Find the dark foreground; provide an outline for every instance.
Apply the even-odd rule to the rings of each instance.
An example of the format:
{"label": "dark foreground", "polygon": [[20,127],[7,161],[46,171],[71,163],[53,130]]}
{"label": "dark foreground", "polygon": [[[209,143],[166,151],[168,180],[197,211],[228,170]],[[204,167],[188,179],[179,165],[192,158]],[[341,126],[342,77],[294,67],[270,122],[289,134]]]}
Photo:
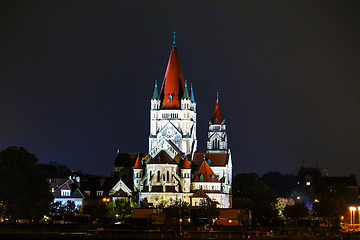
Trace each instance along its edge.
{"label": "dark foreground", "polygon": [[186,230],[180,233],[177,229],[159,229],[155,230],[143,229],[130,229],[134,226],[122,226],[110,228],[105,228],[101,226],[92,225],[88,226],[68,225],[49,226],[45,225],[16,225],[8,226],[0,224],[0,240],[15,240],[19,239],[34,240],[46,240],[67,239],[71,240],[112,239],[201,239],[257,239],[261,240],[270,239],[276,239],[280,240],[291,239],[295,240],[306,239],[310,240],[314,239],[321,240],[330,239],[328,240],[347,239],[360,239],[360,233],[343,233],[339,231],[320,229],[315,229],[295,228],[267,230],[263,229],[252,230],[236,229],[224,229],[220,231],[200,231]]}

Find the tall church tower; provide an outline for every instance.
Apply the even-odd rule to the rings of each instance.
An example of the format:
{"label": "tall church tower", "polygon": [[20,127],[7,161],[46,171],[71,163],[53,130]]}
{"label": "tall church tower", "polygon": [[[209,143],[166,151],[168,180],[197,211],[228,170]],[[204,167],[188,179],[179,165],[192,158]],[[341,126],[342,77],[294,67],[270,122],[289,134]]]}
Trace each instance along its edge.
{"label": "tall church tower", "polygon": [[164,150],[172,157],[179,153],[180,154],[193,155],[197,148],[196,127],[196,103],[194,98],[192,86],[189,94],[187,82],[183,77],[175,41],[175,35],[164,79],[159,94],[158,89],[157,82],[155,82],[155,87],[152,99],[151,99],[150,122],[149,147],[149,152],[152,157],[156,156],[161,150]]}
{"label": "tall church tower", "polygon": [[219,95],[217,92],[217,98],[215,108],[211,119],[209,123],[209,127],[207,143],[207,153],[225,153],[228,151],[227,142],[227,138],[225,120],[222,115],[219,103]]}

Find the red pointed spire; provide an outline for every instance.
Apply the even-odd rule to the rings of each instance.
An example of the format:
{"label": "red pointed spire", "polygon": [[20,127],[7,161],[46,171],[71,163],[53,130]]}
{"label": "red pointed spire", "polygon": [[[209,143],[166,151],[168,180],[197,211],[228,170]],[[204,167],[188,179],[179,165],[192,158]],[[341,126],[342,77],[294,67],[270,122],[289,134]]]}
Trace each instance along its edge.
{"label": "red pointed spire", "polygon": [[222,124],[220,123],[224,120],[222,115],[219,103],[219,95],[217,92],[217,99],[215,108],[211,119],[211,123],[214,124]]}
{"label": "red pointed spire", "polygon": [[134,169],[143,169],[144,168],[142,164],[140,159],[139,154],[138,154],[134,167]]}
{"label": "red pointed spire", "polygon": [[191,169],[190,165],[188,161],[187,156],[186,156],[183,162],[181,169]]}
{"label": "red pointed spire", "polygon": [[180,109],[180,101],[183,95],[185,87],[185,83],[183,77],[176,47],[177,46],[173,45],[167,67],[162,86],[161,91],[160,97],[162,104],[162,108],[169,109]]}

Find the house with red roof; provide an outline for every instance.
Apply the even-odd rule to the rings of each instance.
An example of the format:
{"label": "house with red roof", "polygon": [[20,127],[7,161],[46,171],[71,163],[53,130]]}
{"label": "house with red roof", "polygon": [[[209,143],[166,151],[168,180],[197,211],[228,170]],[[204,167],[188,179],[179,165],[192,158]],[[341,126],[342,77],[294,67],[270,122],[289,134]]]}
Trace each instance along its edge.
{"label": "house with red roof", "polygon": [[[157,206],[161,204],[170,204],[174,201],[184,201],[196,205],[209,198],[217,203],[220,208],[231,208],[232,161],[231,154],[227,141],[226,124],[220,108],[219,94],[217,93],[215,108],[209,122],[208,136],[205,153],[197,152],[197,107],[192,84],[188,85],[183,76],[174,34],[173,44],[171,48],[170,55],[164,78],[160,90],[156,81],[150,106],[150,128],[148,153],[118,153],[115,161],[114,172],[128,188],[122,185],[116,191],[132,189],[130,194],[138,196],[139,201],[147,201],[150,205]],[[133,181],[129,182],[129,176]]]}

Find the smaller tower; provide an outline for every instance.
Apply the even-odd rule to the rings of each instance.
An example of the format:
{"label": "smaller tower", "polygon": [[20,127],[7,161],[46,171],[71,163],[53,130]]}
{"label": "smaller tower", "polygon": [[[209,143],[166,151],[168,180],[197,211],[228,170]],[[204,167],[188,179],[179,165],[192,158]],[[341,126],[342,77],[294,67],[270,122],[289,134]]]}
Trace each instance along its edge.
{"label": "smaller tower", "polygon": [[217,97],[216,104],[212,117],[209,123],[209,127],[207,143],[207,151],[205,152],[212,153],[226,153],[227,151],[227,138],[225,120],[222,115],[219,103],[219,93],[217,93]]}
{"label": "smaller tower", "polygon": [[134,173],[133,177],[134,181],[134,191],[138,191],[137,192],[141,191],[141,180],[143,176],[144,167],[141,162],[139,155],[138,153],[138,155],[133,169]]}
{"label": "smaller tower", "polygon": [[185,80],[185,87],[182,99],[181,100],[181,109],[184,110],[188,110],[190,109],[192,104],[191,103],[191,102],[188,91],[187,86],[187,80]]}
{"label": "smaller tower", "polygon": [[187,158],[187,156],[185,156],[185,158],[182,164],[181,169],[181,177],[180,175],[181,181],[181,188],[182,192],[187,193],[191,192],[190,191],[191,175],[191,168]]}
{"label": "smaller tower", "polygon": [[160,107],[160,103],[158,91],[157,84],[157,80],[155,80],[155,84],[153,96],[151,100],[151,110],[158,110]]}

